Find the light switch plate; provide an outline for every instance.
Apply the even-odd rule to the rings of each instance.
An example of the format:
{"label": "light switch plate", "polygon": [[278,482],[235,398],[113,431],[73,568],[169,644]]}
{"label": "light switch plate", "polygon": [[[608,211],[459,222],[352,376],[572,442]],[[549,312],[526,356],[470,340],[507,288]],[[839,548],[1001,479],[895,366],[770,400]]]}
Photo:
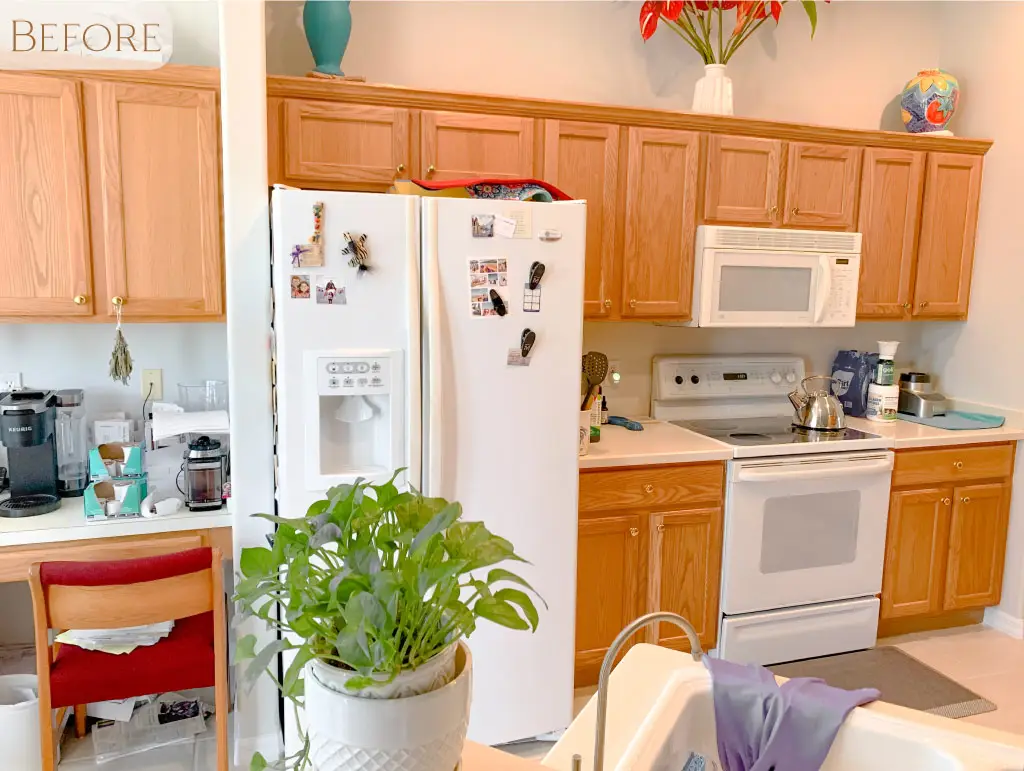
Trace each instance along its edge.
{"label": "light switch plate", "polygon": [[[141,388],[142,395],[144,399],[148,397],[150,401],[160,401],[163,397],[162,369],[145,369],[142,371]],[[152,386],[152,391],[149,390]]]}
{"label": "light switch plate", "polygon": [[0,373],[0,391],[9,391],[21,389],[23,386],[22,372],[8,372],[6,373]]}

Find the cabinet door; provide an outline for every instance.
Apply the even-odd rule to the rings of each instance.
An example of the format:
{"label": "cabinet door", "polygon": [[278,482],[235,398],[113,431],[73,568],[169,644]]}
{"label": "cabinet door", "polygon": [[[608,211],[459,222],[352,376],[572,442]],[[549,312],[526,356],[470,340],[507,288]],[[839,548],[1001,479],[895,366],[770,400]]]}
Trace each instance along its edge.
{"label": "cabinet door", "polygon": [[632,318],[657,318],[687,320],[691,317],[695,238],[699,135],[693,132],[647,128],[629,128],[627,186],[625,214],[625,243],[623,259],[622,316]]}
{"label": "cabinet door", "polygon": [[128,319],[214,317],[223,314],[223,262],[220,226],[221,202],[217,95],[212,91],[156,85],[97,82],[87,85],[93,91],[87,105],[94,106],[98,157],[91,183],[93,199],[99,207],[99,232],[93,239],[102,246],[95,252],[105,278],[105,291],[97,306],[113,315],[112,297],[124,298],[123,314]]}
{"label": "cabinet door", "polygon": [[580,520],[577,563],[576,648],[575,662],[577,687],[596,682],[601,663],[611,643],[619,632],[642,613],[640,567],[641,521],[640,515],[630,514]]}
{"label": "cabinet door", "polygon": [[912,283],[915,260],[925,154],[912,151],[869,148],[865,151],[860,191],[859,230],[863,235],[857,311],[858,318],[886,319],[901,319],[909,317],[912,306]]}
{"label": "cabinet door", "polygon": [[923,318],[962,318],[967,316],[980,195],[982,164],[982,157],[947,153],[928,153],[914,295],[914,315]]}
{"label": "cabinet door", "polygon": [[952,489],[947,487],[910,490],[893,492],[890,501],[886,553],[884,567],[880,617],[884,619],[935,613],[942,610],[949,530]]}
{"label": "cabinet door", "polygon": [[782,152],[782,142],[778,140],[712,134],[708,139],[704,209],[704,221],[718,224],[771,225],[778,222],[779,181]]}
{"label": "cabinet door", "polygon": [[294,181],[328,182],[344,189],[374,191],[386,191],[396,177],[409,173],[409,111],[405,109],[293,99],[284,102],[283,163],[288,179]]}
{"label": "cabinet door", "polygon": [[944,604],[946,610],[979,608],[997,605],[1000,601],[1009,513],[1010,487],[1009,483],[992,483],[958,487],[954,489]]}
{"label": "cabinet door", "polygon": [[424,111],[421,116],[421,173],[423,177],[434,181],[473,178],[531,178],[535,176],[534,146],[534,119],[515,117],[433,111]]}
{"label": "cabinet door", "polygon": [[806,228],[831,228],[854,230],[856,224],[855,213],[862,148],[804,143],[790,143],[789,149],[783,223],[788,226]]}
{"label": "cabinet door", "polygon": [[[692,623],[706,652],[715,646],[717,638],[722,542],[722,510],[717,508],[650,514],[650,556],[648,570],[648,612],[668,611],[680,614]],[[648,638],[651,642],[685,651],[690,650],[688,638],[677,626],[663,623]]]}
{"label": "cabinet door", "polygon": [[615,125],[548,120],[545,125],[545,162],[544,179],[573,197],[587,200],[587,218],[584,308],[584,318],[604,318],[614,312],[614,305],[618,298],[612,290],[616,249],[615,215],[618,168],[619,127]]}
{"label": "cabinet door", "polygon": [[4,247],[0,254],[0,316],[80,316],[92,314],[91,281],[85,179],[86,167],[82,139],[82,112],[77,82],[67,79],[0,73],[0,163],[5,181],[0,191],[0,240]]}

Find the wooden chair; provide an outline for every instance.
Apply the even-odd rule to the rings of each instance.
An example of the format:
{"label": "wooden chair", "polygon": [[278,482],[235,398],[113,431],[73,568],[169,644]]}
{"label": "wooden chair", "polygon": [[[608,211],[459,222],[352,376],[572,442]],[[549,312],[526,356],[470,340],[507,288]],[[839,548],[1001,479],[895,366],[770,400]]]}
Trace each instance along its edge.
{"label": "wooden chair", "polygon": [[[221,551],[206,547],[159,556],[109,562],[48,562],[32,564],[29,580],[33,603],[38,680],[42,771],[54,771],[56,740],[52,726],[52,709],[74,707],[79,735],[85,732],[85,703],[196,688],[215,686],[217,770],[228,771],[228,705],[227,646]],[[127,654],[116,655],[69,646],[50,646],[49,629],[111,629],[156,623],[174,619],[172,634],[152,646],[139,647]]]}

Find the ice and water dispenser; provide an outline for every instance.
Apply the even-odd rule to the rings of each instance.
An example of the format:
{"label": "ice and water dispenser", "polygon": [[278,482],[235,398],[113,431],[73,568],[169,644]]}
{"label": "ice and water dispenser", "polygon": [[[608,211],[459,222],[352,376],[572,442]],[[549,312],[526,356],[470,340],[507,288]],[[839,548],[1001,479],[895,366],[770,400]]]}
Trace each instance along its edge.
{"label": "ice and water dispenser", "polygon": [[315,371],[307,372],[310,382],[315,382],[316,396],[309,404],[313,411],[308,427],[316,431],[317,437],[307,435],[308,448],[316,453],[309,470],[321,483],[331,481],[324,478],[388,476],[403,464],[405,429],[403,354],[399,351],[336,351],[332,352],[307,352],[307,367]]}

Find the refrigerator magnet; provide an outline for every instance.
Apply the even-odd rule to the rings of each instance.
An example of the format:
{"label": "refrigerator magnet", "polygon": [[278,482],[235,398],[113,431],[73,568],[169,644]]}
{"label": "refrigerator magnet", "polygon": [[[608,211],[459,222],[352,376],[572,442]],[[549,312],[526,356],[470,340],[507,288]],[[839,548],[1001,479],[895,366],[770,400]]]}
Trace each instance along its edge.
{"label": "refrigerator magnet", "polygon": [[546,242],[553,242],[561,240],[562,236],[561,230],[547,229],[540,232],[538,236],[539,240]]}
{"label": "refrigerator magnet", "polygon": [[313,205],[313,214],[314,224],[313,231],[307,243],[295,245],[291,253],[292,267],[320,267],[324,266],[323,245],[323,222],[324,206],[323,202],[318,202]]}
{"label": "refrigerator magnet", "polygon": [[342,235],[346,246],[342,250],[342,255],[349,257],[348,263],[349,267],[356,268],[359,276],[370,270],[369,261],[369,253],[366,246],[367,238],[366,234],[354,234],[346,232]]}
{"label": "refrigerator magnet", "polygon": [[471,315],[477,317],[504,315],[497,312],[491,297],[491,290],[507,286],[508,282],[507,273],[507,260],[502,258],[469,259],[470,307]]}
{"label": "refrigerator magnet", "polygon": [[541,289],[539,285],[531,290],[530,283],[524,284],[523,307],[524,312],[531,313],[536,313],[540,311],[541,303]]}
{"label": "refrigerator magnet", "polygon": [[292,299],[310,299],[310,276],[307,274],[292,274],[290,277],[290,295]]}
{"label": "refrigerator magnet", "polygon": [[329,277],[322,276],[317,278],[316,287],[316,303],[323,305],[332,305],[334,306],[347,304],[346,291],[345,286],[341,283]]}
{"label": "refrigerator magnet", "polygon": [[517,225],[517,221],[512,218],[498,215],[495,219],[495,231],[499,235],[505,238],[514,238],[515,232]]}
{"label": "refrigerator magnet", "polygon": [[507,309],[503,300],[495,288],[489,288],[489,298],[493,308],[498,316],[503,318],[507,313]]}
{"label": "refrigerator magnet", "polygon": [[493,238],[495,230],[495,215],[489,214],[480,214],[471,216],[471,227],[472,237],[477,238]]}
{"label": "refrigerator magnet", "polygon": [[529,357],[523,356],[521,348],[509,348],[507,355],[507,366],[517,366],[528,367],[532,361]]}

